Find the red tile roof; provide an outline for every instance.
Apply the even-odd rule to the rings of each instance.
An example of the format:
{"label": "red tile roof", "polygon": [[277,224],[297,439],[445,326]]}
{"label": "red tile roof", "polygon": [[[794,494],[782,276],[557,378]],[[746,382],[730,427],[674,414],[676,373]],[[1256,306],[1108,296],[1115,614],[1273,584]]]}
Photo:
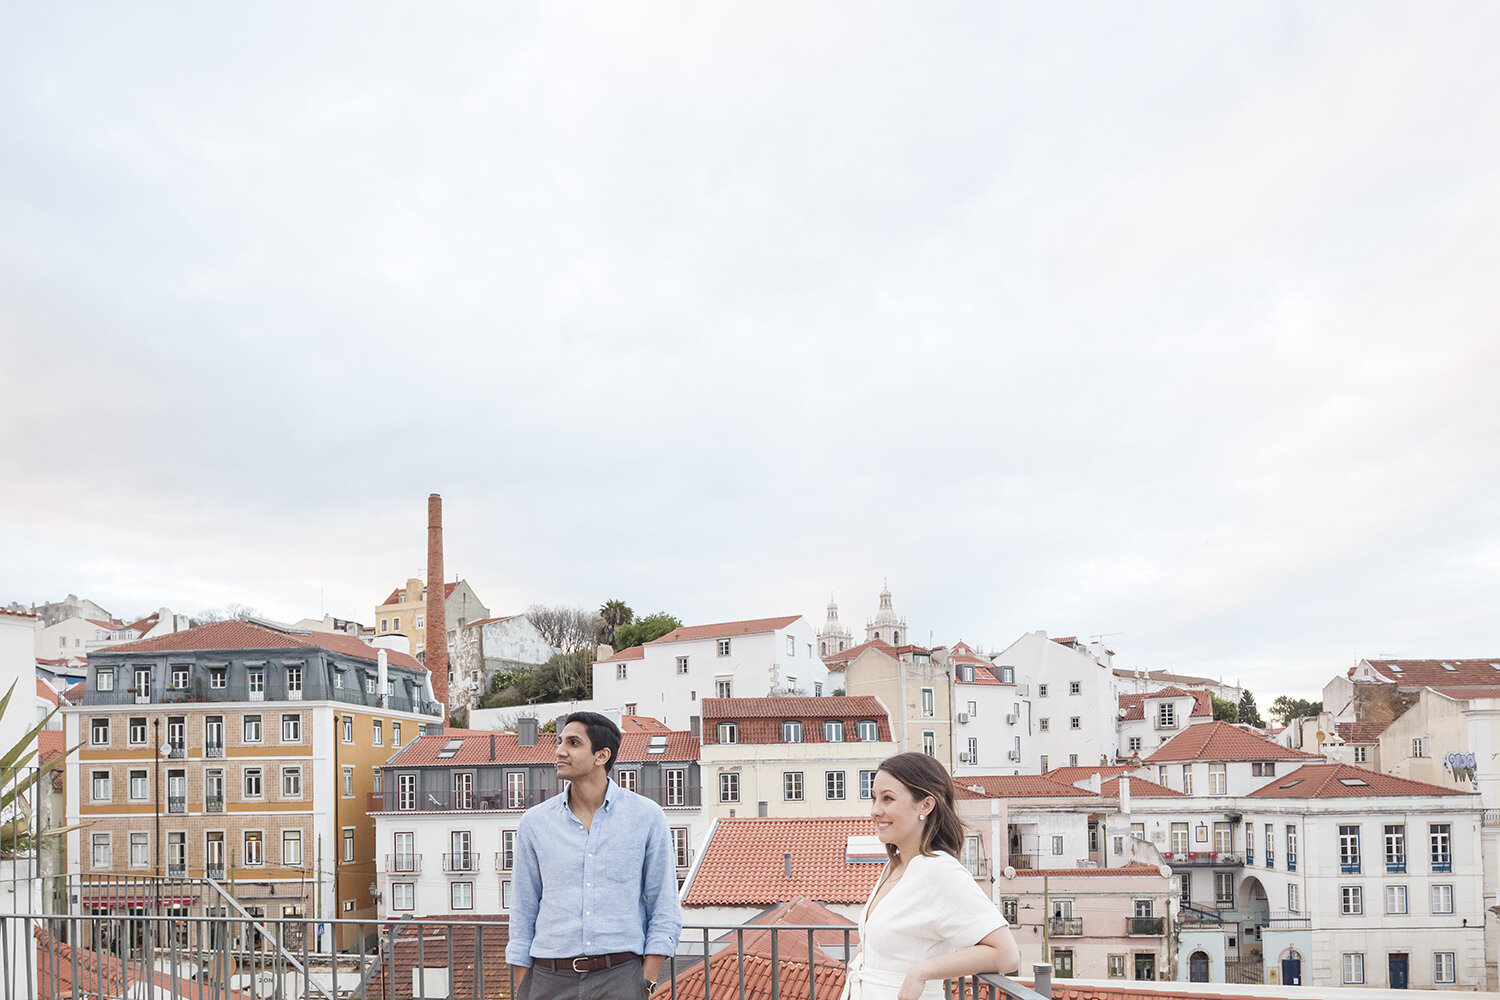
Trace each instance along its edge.
{"label": "red tile roof", "polygon": [[720,638],[776,631],[787,627],[803,616],[790,616],[718,623],[696,626],[681,626],[648,644],[663,644],[675,642],[711,638]]}
{"label": "red tile roof", "polygon": [[1426,686],[1439,687],[1477,686],[1481,687],[1500,686],[1500,656],[1481,659],[1391,659],[1365,660],[1379,677],[1406,687]]}
{"label": "red tile roof", "polygon": [[609,662],[613,661],[642,659],[644,656],[644,648],[640,645],[636,645],[617,652],[598,662]]}
{"label": "red tile roof", "polygon": [[12,616],[14,617],[36,619],[41,616],[30,612],[22,612],[11,610],[0,606],[0,615]]}
{"label": "red tile roof", "polygon": [[1169,740],[1145,758],[1145,762],[1154,764],[1197,760],[1218,761],[1319,760],[1322,756],[1285,747],[1224,721],[1214,721],[1192,725]]}
{"label": "red tile roof", "polygon": [[[1143,671],[1144,678],[1160,683],[1182,685],[1193,687],[1204,686],[1221,686],[1221,681],[1215,679],[1174,673],[1166,670]],[[1113,672],[1114,676],[1126,678],[1139,678],[1143,673],[1135,670],[1115,668]]]}
{"label": "red tile roof", "polygon": [[825,663],[848,663],[870,649],[876,650],[894,659],[899,659],[899,655],[895,647],[879,639],[874,639],[823,658]]}
{"label": "red tile roof", "polygon": [[[89,1000],[99,995],[100,984],[108,984],[109,995],[142,996],[150,994],[191,996],[194,983],[183,968],[175,978],[169,971],[150,973],[151,990],[144,989],[147,974],[139,962],[124,963],[116,956],[92,949],[70,945],[35,927],[36,964],[31,974],[36,977],[34,993],[57,1000]],[[236,989],[225,991],[221,986],[214,989],[214,996],[234,1000],[249,1000],[249,993]]]}
{"label": "red tile roof", "polygon": [[[442,735],[423,735],[408,744],[387,762],[386,767],[465,766],[493,763],[508,764],[554,764],[556,760],[556,742],[552,734],[539,734],[537,745],[523,747],[519,745],[519,734],[510,732],[446,728]],[[637,732],[623,732],[617,762],[636,763],[650,760],[685,761],[698,760],[700,743],[687,732]],[[667,735],[665,752],[656,754],[649,753],[652,737]],[[462,741],[452,756],[438,757],[439,753],[452,739]]]}
{"label": "red tile roof", "polygon": [[80,681],[68,687],[64,692],[64,697],[72,704],[79,704],[85,693],[86,689],[86,682]]}
{"label": "red tile roof", "polygon": [[[1465,788],[1447,787],[1398,777],[1347,764],[1310,764],[1302,766],[1250,793],[1249,797],[1270,798],[1385,797],[1440,795],[1474,795]],[[1474,801],[1477,809],[1479,800],[1475,795]]]}
{"label": "red tile roof", "polygon": [[[293,634],[247,622],[234,620],[214,623],[153,638],[135,641],[108,648],[100,652],[112,654],[117,653],[249,649],[275,649],[322,648],[348,656],[373,662],[378,659],[377,649],[357,637],[343,633],[314,632],[306,635]],[[417,660],[409,654],[393,650],[386,650],[389,663],[415,669],[423,669]]]}
{"label": "red tile roof", "polygon": [[1190,691],[1175,687],[1168,687],[1148,694],[1123,694],[1118,697],[1119,707],[1125,711],[1119,718],[1123,721],[1141,720],[1145,718],[1144,709],[1144,701],[1179,698],[1194,698],[1194,704],[1188,716],[1192,718],[1212,718],[1212,694],[1206,690]]}
{"label": "red tile roof", "polygon": [[517,614],[491,617],[467,623],[465,627],[475,627],[508,620],[515,618],[524,617],[524,614]]}
{"label": "red tile roof", "polygon": [[1490,698],[1500,698],[1500,685],[1490,686],[1470,685],[1472,686],[1433,687],[1432,690],[1453,700],[1466,701]]}
{"label": "red tile roof", "polygon": [[122,629],[125,627],[123,623],[118,621],[105,621],[94,619],[84,619],[89,623],[106,630],[113,631]]}
{"label": "red tile roof", "polygon": [[57,691],[50,685],[41,679],[36,679],[37,696],[47,701],[54,706],[59,705],[60,701]]}
{"label": "red tile roof", "polygon": [[1051,769],[1044,775],[1050,780],[1071,785],[1076,785],[1097,774],[1106,779],[1129,773],[1136,769],[1133,765],[1101,765],[1091,766],[1068,766]]}
{"label": "red tile roof", "polygon": [[1049,775],[962,775],[954,778],[956,799],[1059,797],[1066,796],[1089,797],[1097,794],[1076,787],[1069,783],[1052,779],[1049,771]]}
{"label": "red tile roof", "polygon": [[621,718],[620,727],[623,733],[637,732],[660,733],[671,732],[670,728],[664,723],[652,717],[626,715]]}
{"label": "red tile roof", "polygon": [[956,665],[967,665],[973,667],[973,680],[965,680],[959,677],[955,670],[955,684],[962,684],[1015,686],[1014,684],[1004,685],[997,673],[999,669],[987,663],[972,663],[966,658],[958,661]]}
{"label": "red tile roof", "polygon": [[[447,914],[433,917],[433,922],[392,922],[384,925],[391,930],[391,938],[384,944],[378,961],[373,963],[369,979],[353,995],[376,997],[394,996],[398,1000],[407,1000],[417,995],[413,990],[413,971],[420,965],[427,968],[448,968],[450,947],[453,958],[453,968],[450,973],[451,997],[455,1000],[475,1000],[475,957],[479,956],[480,997],[486,1000],[510,1000],[511,986],[505,952],[508,941],[508,917],[501,915]],[[391,976],[389,985],[384,977]]]}
{"label": "red tile roof", "polygon": [[[59,730],[44,730],[38,733],[38,747],[37,764],[45,764],[63,753],[65,749],[64,731]],[[60,767],[51,774],[51,783],[54,791],[62,791],[64,787],[65,768]]]}
{"label": "red tile roof", "polygon": [[1046,877],[1086,877],[1097,878],[1154,876],[1165,878],[1162,874],[1159,866],[1140,862],[1133,862],[1127,865],[1118,867],[1089,867],[1034,869],[1016,869],[1016,878]]}
{"label": "red tile roof", "polygon": [[887,711],[876,696],[824,696],[820,697],[702,698],[703,744],[716,746],[719,742],[718,723],[733,722],[737,725],[736,744],[782,744],[781,723],[788,721],[802,722],[801,743],[824,743],[823,721],[843,721],[843,743],[860,743],[857,722],[871,720],[877,722],[876,742],[890,742],[892,738]]}
{"label": "red tile roof", "polygon": [[[707,973],[711,1000],[770,1000],[773,990],[779,997],[808,999],[809,970],[815,986],[814,1000],[839,1000],[846,972],[842,961],[834,955],[843,955],[846,941],[851,952],[858,943],[857,927],[844,917],[802,896],[747,921],[744,932],[734,931],[719,938],[725,945],[710,958]],[[704,966],[695,961],[674,975],[675,982],[663,982],[652,995],[656,1000],[704,996]],[[812,931],[814,948],[809,969],[808,931],[776,929],[785,926],[847,927],[848,931],[833,929]],[[772,965],[773,939],[778,964]],[[739,991],[743,972],[744,992]]]}
{"label": "red tile roof", "polygon": [[[402,599],[403,597],[404,587],[397,587],[392,591],[390,596],[380,605],[377,608],[395,604],[407,603]],[[452,595],[458,584],[457,582],[449,582],[445,584],[444,598],[445,600]],[[425,584],[423,592],[425,597]]]}
{"label": "red tile roof", "polygon": [[[719,819],[682,901],[685,906],[763,906],[803,897],[833,904],[865,903],[884,866],[877,863],[849,863],[846,859],[847,840],[850,836],[873,837],[874,825],[867,817],[759,819]],[[784,875],[785,854],[791,855],[792,876]]]}
{"label": "red tile roof", "polygon": [[1357,722],[1335,723],[1336,734],[1344,743],[1367,744],[1377,743],[1381,733],[1389,726],[1390,722]]}
{"label": "red tile roof", "polygon": [[[1130,792],[1133,797],[1145,798],[1166,797],[1183,797],[1184,793],[1176,791],[1153,781],[1137,776],[1130,776]],[[1101,786],[1101,796],[1117,797],[1119,793],[1120,778],[1116,777],[1103,782]]]}
{"label": "red tile roof", "polygon": [[155,612],[125,627],[143,635],[158,624],[160,620],[160,616],[159,612]]}

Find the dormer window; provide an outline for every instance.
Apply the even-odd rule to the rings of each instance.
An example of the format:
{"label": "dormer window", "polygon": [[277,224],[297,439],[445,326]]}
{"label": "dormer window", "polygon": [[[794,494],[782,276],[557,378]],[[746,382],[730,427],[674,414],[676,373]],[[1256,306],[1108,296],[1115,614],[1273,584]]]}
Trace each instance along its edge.
{"label": "dormer window", "polygon": [[115,674],[113,668],[98,668],[96,671],[96,690],[102,692],[113,691]]}
{"label": "dormer window", "polygon": [[876,721],[872,720],[862,720],[857,723],[857,731],[858,737],[861,742],[874,742],[878,740],[878,726]]}
{"label": "dormer window", "polygon": [[792,743],[800,743],[802,740],[802,723],[799,721],[784,721],[782,725],[781,733],[783,742]]}
{"label": "dormer window", "polygon": [[844,742],[844,725],[842,721],[825,721],[823,725],[823,737],[826,742]]}
{"label": "dormer window", "polygon": [[722,744],[734,744],[738,742],[738,728],[736,724],[732,723],[720,723],[717,728],[718,742]]}

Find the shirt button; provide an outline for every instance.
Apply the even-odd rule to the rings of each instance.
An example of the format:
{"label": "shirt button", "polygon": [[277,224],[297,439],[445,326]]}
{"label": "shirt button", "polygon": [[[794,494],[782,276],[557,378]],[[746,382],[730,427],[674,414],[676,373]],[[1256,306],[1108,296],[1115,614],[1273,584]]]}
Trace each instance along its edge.
{"label": "shirt button", "polygon": [[587,856],[588,858],[592,858],[593,856],[593,854],[592,853],[588,853]]}

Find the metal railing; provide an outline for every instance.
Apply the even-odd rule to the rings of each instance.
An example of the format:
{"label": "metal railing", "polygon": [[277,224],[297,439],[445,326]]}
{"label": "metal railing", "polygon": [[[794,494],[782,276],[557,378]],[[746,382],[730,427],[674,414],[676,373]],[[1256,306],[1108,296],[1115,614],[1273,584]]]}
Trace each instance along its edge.
{"label": "metal railing", "polygon": [[446,873],[475,873],[478,869],[478,856],[474,851],[459,853],[444,853],[443,858],[443,868]]}
{"label": "metal railing", "polygon": [[419,852],[410,854],[403,854],[385,855],[382,871],[389,873],[420,873],[422,869],[422,856]]}
{"label": "metal railing", "polygon": [[[256,1000],[262,998],[385,1000],[404,995],[416,1000],[474,1000],[515,995],[517,984],[505,959],[506,923],[446,918],[390,920],[263,916],[218,886],[207,885],[198,900],[174,899],[176,913],[128,899],[95,900],[94,912],[64,914],[23,913],[0,915],[0,953],[15,957],[6,964],[0,1000],[40,997],[179,997],[188,1000]],[[769,1000],[836,993],[843,984],[846,958],[855,951],[855,926],[789,925],[686,925],[676,952],[665,964],[653,1000],[710,1000],[724,996],[723,984],[738,981],[738,1000]],[[944,982],[945,997],[979,1000],[1049,1000],[1052,993],[1052,966],[1034,965],[1034,986],[989,973]]]}
{"label": "metal railing", "polygon": [[221,813],[225,811],[225,801],[223,796],[205,796],[205,811],[209,813]]}
{"label": "metal railing", "polygon": [[1200,851],[1202,852],[1162,852],[1162,857],[1171,867],[1242,867],[1245,863],[1244,855],[1228,852]]}
{"label": "metal railing", "polygon": [[1056,937],[1076,937],[1083,935],[1083,919],[1079,917],[1051,917],[1048,921],[1049,935]]}
{"label": "metal railing", "polygon": [[225,748],[223,743],[209,743],[205,745],[205,757],[211,759],[225,757]]}
{"label": "metal railing", "polygon": [[1166,919],[1161,916],[1134,916],[1126,918],[1126,936],[1154,936],[1159,937],[1165,935]]}
{"label": "metal railing", "polygon": [[1185,921],[1189,923],[1199,923],[1219,925],[1223,925],[1223,917],[1222,913],[1214,909],[1199,907],[1190,903],[1181,903],[1181,911]]}
{"label": "metal railing", "polygon": [[179,795],[168,796],[168,808],[167,810],[169,814],[184,814],[187,810],[185,796]]}

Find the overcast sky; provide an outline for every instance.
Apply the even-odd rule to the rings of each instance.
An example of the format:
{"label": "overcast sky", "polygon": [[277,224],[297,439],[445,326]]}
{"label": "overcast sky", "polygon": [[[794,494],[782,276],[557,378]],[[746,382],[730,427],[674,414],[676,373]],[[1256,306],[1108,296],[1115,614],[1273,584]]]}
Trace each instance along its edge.
{"label": "overcast sky", "polygon": [[538,602],[595,605],[611,597],[695,623],[793,613],[821,619],[831,591],[858,636],[886,578],[916,639],[1001,648],[1025,631],[1106,636],[1121,665],[1240,677],[1261,697],[1312,692],[1363,655],[1500,655],[1500,310],[1499,6],[1491,4],[802,4],[8,5],[0,27],[0,601],[89,596],[120,615],[241,602],[287,620],[325,611],[366,621],[392,587],[424,572],[426,494],[445,496],[447,562],[497,614]]}

